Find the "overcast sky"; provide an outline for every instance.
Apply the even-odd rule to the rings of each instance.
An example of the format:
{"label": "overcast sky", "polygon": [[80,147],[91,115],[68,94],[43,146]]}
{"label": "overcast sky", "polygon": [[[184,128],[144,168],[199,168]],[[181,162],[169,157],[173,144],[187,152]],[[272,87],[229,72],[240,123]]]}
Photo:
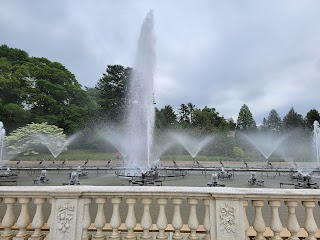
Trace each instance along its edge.
{"label": "overcast sky", "polygon": [[135,55],[138,37],[142,22],[149,10],[154,9],[157,61],[155,76],[155,98],[158,109],[170,104],[177,111],[180,104],[191,102],[199,108],[206,106],[216,108],[220,115],[226,118],[232,117],[236,122],[241,105],[247,104],[258,124],[262,122],[263,117],[267,117],[271,109],[276,109],[283,118],[292,107],[303,116],[313,108],[320,109],[320,1],[268,0],[257,1],[235,0],[222,1],[208,0],[97,0],[93,1],[77,0],[34,0],[30,1],[20,0],[1,0],[0,5],[0,43],[27,51],[30,56],[43,57],[59,62],[74,74],[82,86],[93,87],[105,71],[107,64],[119,64],[132,67]]}

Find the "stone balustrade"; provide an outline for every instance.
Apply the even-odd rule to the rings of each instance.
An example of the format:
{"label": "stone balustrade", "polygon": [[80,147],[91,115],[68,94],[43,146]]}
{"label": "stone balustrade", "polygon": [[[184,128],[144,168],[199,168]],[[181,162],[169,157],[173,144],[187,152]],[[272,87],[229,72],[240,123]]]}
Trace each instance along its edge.
{"label": "stone balustrade", "polygon": [[177,240],[183,239],[194,240],[202,239],[207,240],[246,240],[254,236],[255,240],[270,239],[278,240],[283,239],[295,240],[302,238],[309,240],[320,239],[319,229],[318,231],[320,190],[314,189],[267,189],[249,188],[167,187],[126,186],[116,187],[86,186],[33,186],[27,187],[12,186],[8,187],[0,187],[0,216],[1,224],[0,239],[12,240],[29,239],[33,240],[52,239],[67,240],[78,239],[87,240],[91,239],[96,240],[108,239],[113,240],[157,239],[159,240],[171,238]]}

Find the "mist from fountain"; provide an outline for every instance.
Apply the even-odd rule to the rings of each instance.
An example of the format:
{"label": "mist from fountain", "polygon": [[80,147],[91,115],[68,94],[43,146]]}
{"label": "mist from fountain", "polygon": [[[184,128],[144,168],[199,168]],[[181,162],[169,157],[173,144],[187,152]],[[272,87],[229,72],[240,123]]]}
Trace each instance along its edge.
{"label": "mist from fountain", "polygon": [[214,137],[212,136],[193,137],[186,133],[174,133],[173,132],[172,137],[180,143],[188,152],[192,157],[194,159],[202,149],[214,139]]}
{"label": "mist from fountain", "polygon": [[141,28],[140,36],[138,42],[138,47],[135,61],[133,69],[133,74],[130,80],[128,90],[127,121],[127,127],[125,133],[126,142],[128,142],[127,151],[127,161],[126,165],[129,167],[138,167],[143,172],[147,170],[146,166],[150,166],[153,160],[151,158],[151,154],[153,146],[153,135],[155,118],[154,97],[154,91],[153,87],[154,83],[154,75],[156,54],[155,53],[155,41],[154,26],[153,13],[151,10],[145,18]]}
{"label": "mist from fountain", "polygon": [[127,138],[123,137],[125,136],[125,133],[123,131],[119,130],[115,131],[116,130],[110,130],[111,128],[115,128],[110,126],[107,129],[100,134],[100,138],[109,143],[113,145],[120,153],[124,158],[126,158],[128,150],[128,146],[130,145],[130,142],[127,142]]}
{"label": "mist from fountain", "polygon": [[158,162],[159,161],[161,156],[174,145],[174,141],[171,140],[167,138],[165,139],[158,139],[158,141],[156,141],[152,154],[154,160],[155,158]]}
{"label": "mist from fountain", "polygon": [[270,132],[258,132],[260,133],[243,134],[248,141],[263,155],[267,162],[271,155],[281,144],[287,137],[286,135],[282,136],[278,136],[277,134]]}
{"label": "mist from fountain", "polygon": [[71,136],[66,139],[64,137],[47,134],[40,133],[36,133],[34,137],[38,137],[41,141],[40,143],[45,146],[46,146],[54,158],[56,158],[60,155],[62,151],[66,150],[67,146],[78,137],[78,134],[71,135]]}

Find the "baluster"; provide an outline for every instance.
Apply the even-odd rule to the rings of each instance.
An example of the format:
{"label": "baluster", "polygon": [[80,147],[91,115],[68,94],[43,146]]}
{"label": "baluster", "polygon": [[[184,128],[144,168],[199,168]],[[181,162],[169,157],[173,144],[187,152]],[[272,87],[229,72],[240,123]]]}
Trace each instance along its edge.
{"label": "baluster", "polygon": [[105,226],[106,222],[106,220],[104,210],[104,205],[106,202],[106,198],[98,197],[97,199],[96,197],[97,208],[97,212],[95,220],[94,225],[97,230],[93,238],[95,240],[105,240],[105,236],[103,232],[103,227]]}
{"label": "baluster", "polygon": [[256,237],[253,239],[258,240],[266,240],[266,239],[263,235],[266,229],[266,227],[262,214],[262,208],[264,205],[264,201],[262,200],[254,200],[252,201],[254,208],[255,206],[255,212],[253,226],[254,229],[257,233]]}
{"label": "baluster", "polygon": [[209,208],[210,204],[210,200],[208,199],[204,199],[203,202],[205,206],[205,210],[204,223],[203,225],[205,230],[206,230],[206,234],[204,238],[206,240],[210,240],[211,238],[211,232],[210,217]]}
{"label": "baluster", "polygon": [[0,197],[0,204],[2,202],[3,198]]}
{"label": "baluster", "polygon": [[125,225],[127,229],[127,233],[125,237],[127,239],[135,240],[136,238],[135,234],[134,233],[134,229],[136,226],[136,218],[134,208],[134,206],[136,202],[136,198],[131,197],[126,199],[126,203],[128,204],[128,211],[125,223]]}
{"label": "baluster", "polygon": [[282,240],[282,238],[280,235],[281,230],[282,232],[283,227],[279,216],[279,212],[278,210],[281,205],[281,202],[277,200],[269,200],[268,202],[271,207],[271,218],[270,227],[274,234],[273,238],[271,239],[276,240]]}
{"label": "baluster", "polygon": [[180,231],[183,225],[183,223],[180,211],[180,206],[182,202],[182,199],[178,198],[175,198],[171,200],[174,205],[174,213],[172,221],[172,225],[175,230],[172,238],[176,240],[180,240],[183,239],[182,235]]}
{"label": "baluster", "polygon": [[33,219],[32,224],[34,231],[29,240],[40,240],[44,239],[45,235],[41,232],[41,228],[43,227],[45,222],[44,217],[43,210],[43,206],[46,201],[46,199],[44,198],[36,198],[35,197],[34,202],[36,205],[36,212]]}
{"label": "baluster", "polygon": [[288,239],[289,240],[299,240],[298,235],[298,233],[300,229],[299,223],[298,223],[295,211],[298,204],[296,201],[285,201],[285,205],[287,206],[288,210],[288,215],[287,228],[291,235]]}
{"label": "baluster", "polygon": [[47,226],[49,231],[44,239],[47,240],[49,240],[49,235],[50,229],[52,218],[52,198],[49,198],[49,203],[51,204],[51,208],[50,211],[51,209],[49,217],[47,221]]}
{"label": "baluster", "polygon": [[188,221],[188,225],[191,231],[188,237],[189,240],[198,240],[199,238],[196,232],[199,226],[198,218],[197,215],[196,210],[196,206],[198,202],[198,200],[196,199],[190,199],[189,197],[188,202],[190,206],[190,212]]}
{"label": "baluster", "polygon": [[118,230],[121,224],[121,219],[119,211],[119,205],[121,202],[121,198],[119,197],[113,197],[112,199],[111,197],[111,202],[113,205],[113,211],[112,216],[110,222],[110,227],[112,228],[112,232],[110,236],[109,237],[110,239],[119,240],[120,240],[120,233]]}
{"label": "baluster", "polygon": [[15,237],[14,236],[13,240],[23,240],[28,238],[29,236],[29,235],[26,230],[27,227],[31,221],[30,218],[28,211],[28,204],[30,203],[31,199],[32,198],[19,198],[18,200],[21,205],[21,210],[16,224],[19,229],[19,231]]}
{"label": "baluster", "polygon": [[152,239],[152,237],[149,231],[152,226],[152,220],[150,212],[150,205],[152,201],[152,198],[142,198],[142,202],[144,206],[144,208],[143,215],[141,221],[141,226],[143,230],[143,232],[141,236],[141,239]]}
{"label": "baluster", "polygon": [[82,236],[82,240],[88,240],[90,239],[90,235],[88,231],[88,227],[89,228],[91,224],[91,220],[90,213],[89,204],[91,203],[91,199],[89,198],[84,198],[84,213],[82,223],[82,227],[83,231]]}
{"label": "baluster", "polygon": [[305,217],[304,228],[307,232],[308,233],[308,237],[304,240],[316,240],[315,235],[318,229],[317,225],[314,219],[313,210],[313,209],[315,206],[315,202],[313,201],[303,201],[302,203],[305,208]]}
{"label": "baluster", "polygon": [[167,235],[165,233],[165,229],[166,229],[168,224],[167,219],[166,213],[165,210],[165,206],[167,203],[167,199],[165,198],[160,198],[156,200],[159,205],[159,211],[157,220],[156,224],[159,231],[156,237],[158,239],[167,239]]}
{"label": "baluster", "polygon": [[244,220],[245,236],[245,240],[250,240],[249,236],[248,235],[248,231],[250,227],[250,225],[247,217],[247,213],[248,201],[246,200],[243,201],[244,215]]}
{"label": "baluster", "polygon": [[15,222],[15,218],[13,206],[16,201],[16,198],[4,198],[4,202],[6,205],[6,212],[1,224],[4,229],[4,232],[1,234],[0,239],[11,239],[13,235],[12,228]]}

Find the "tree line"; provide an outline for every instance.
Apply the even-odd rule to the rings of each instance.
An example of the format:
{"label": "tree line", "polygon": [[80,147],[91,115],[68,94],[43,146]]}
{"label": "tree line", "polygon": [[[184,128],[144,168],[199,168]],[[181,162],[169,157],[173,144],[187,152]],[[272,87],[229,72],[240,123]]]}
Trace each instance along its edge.
{"label": "tree line", "polygon": [[[63,128],[67,136],[83,130],[87,134],[93,133],[92,129],[101,124],[120,124],[124,122],[127,101],[128,85],[133,69],[119,65],[108,65],[106,71],[92,88],[87,87],[83,88],[74,75],[64,66],[60,63],[51,61],[43,57],[30,57],[27,52],[20,49],[11,48],[3,44],[0,48],[0,119],[3,123],[8,133],[29,123],[41,123],[45,122]],[[293,106],[282,120],[275,109],[271,110],[269,115],[263,119],[262,126],[257,126],[249,107],[245,104],[241,107],[236,121],[231,118],[227,119],[214,108],[207,106],[200,108],[190,102],[181,104],[176,112],[170,104],[158,109],[155,104],[156,119],[155,124],[157,132],[162,132],[174,129],[193,129],[205,133],[217,133],[226,134],[231,131],[243,132],[258,131],[273,131],[281,134],[299,127],[308,131],[312,128],[314,121],[320,119],[319,112],[315,109],[311,109],[305,117],[295,111]]]}

